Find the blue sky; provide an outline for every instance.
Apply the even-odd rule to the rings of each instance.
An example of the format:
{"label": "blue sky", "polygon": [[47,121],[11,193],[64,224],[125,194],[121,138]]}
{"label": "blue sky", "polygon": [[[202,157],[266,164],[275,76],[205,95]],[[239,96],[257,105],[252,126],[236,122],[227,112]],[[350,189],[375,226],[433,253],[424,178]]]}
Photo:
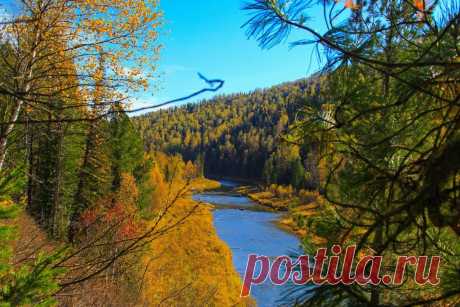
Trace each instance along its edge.
{"label": "blue sky", "polygon": [[[164,45],[159,64],[159,72],[163,73],[157,83],[160,88],[152,93],[139,94],[138,99],[148,102],[158,102],[182,96],[192,92],[203,87],[203,83],[195,73],[200,72],[208,78],[220,78],[225,80],[225,86],[219,93],[245,92],[305,77],[311,74],[315,68],[315,56],[312,60],[312,47],[302,47],[290,48],[288,42],[294,40],[294,37],[283,44],[268,50],[262,50],[254,39],[248,40],[241,26],[249,18],[247,12],[240,9],[245,3],[241,0],[197,0],[193,1],[179,0],[163,0],[160,4],[165,16],[165,24],[161,41]],[[190,100],[193,102],[216,94],[209,94]],[[320,11],[308,13],[314,16]],[[297,38],[301,37],[294,33]]]}

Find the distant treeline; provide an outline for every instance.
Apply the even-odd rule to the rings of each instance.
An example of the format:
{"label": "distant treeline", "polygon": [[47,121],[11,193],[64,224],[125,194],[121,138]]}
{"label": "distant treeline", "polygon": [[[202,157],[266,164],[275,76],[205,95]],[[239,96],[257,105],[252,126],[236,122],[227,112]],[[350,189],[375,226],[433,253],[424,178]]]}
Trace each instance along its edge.
{"label": "distant treeline", "polygon": [[219,96],[213,99],[166,110],[162,110],[138,117],[135,121],[141,131],[147,151],[162,151],[169,154],[181,154],[185,160],[196,161],[204,165],[204,171],[207,176],[213,175],[228,176],[262,180],[266,183],[290,184],[296,187],[317,188],[318,180],[314,151],[312,147],[298,146],[285,141],[283,135],[294,121],[301,116],[303,106],[318,106],[320,86],[317,79],[310,78],[247,93]]}

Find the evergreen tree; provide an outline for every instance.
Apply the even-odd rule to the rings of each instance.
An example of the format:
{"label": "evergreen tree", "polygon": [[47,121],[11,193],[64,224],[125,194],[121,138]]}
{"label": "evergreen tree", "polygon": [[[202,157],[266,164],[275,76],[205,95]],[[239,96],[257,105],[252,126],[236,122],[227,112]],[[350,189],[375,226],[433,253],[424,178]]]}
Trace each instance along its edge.
{"label": "evergreen tree", "polygon": [[[110,139],[111,149],[110,147],[111,154],[112,176],[113,178],[112,189],[117,189],[120,183],[122,173],[134,174],[141,166],[143,159],[144,150],[142,141],[138,133],[133,126],[128,116],[123,111],[115,114],[110,120]],[[142,174],[137,174],[138,176],[142,176]]]}
{"label": "evergreen tree", "polygon": [[101,197],[105,195],[111,190],[113,181],[111,172],[110,155],[110,145],[108,139],[108,123],[105,119],[100,121],[90,123],[86,137],[82,162],[80,168],[78,184],[76,188],[70,221],[69,236],[70,241],[73,241],[75,235],[78,230],[80,216],[87,208],[91,208],[94,203]]}
{"label": "evergreen tree", "polygon": [[292,163],[291,168],[292,172],[291,179],[291,185],[295,188],[300,188],[303,186],[304,176],[304,167],[301,162],[300,159],[295,159],[295,160],[290,163]]}
{"label": "evergreen tree", "polygon": [[2,169],[3,174],[0,178],[0,285],[0,305],[5,306],[14,306],[37,305],[46,306],[56,303],[52,296],[58,288],[57,281],[57,277],[62,274],[62,270],[54,268],[52,264],[57,262],[63,255],[59,252],[46,255],[40,255],[32,262],[28,262],[18,265],[13,265],[12,257],[13,255],[12,244],[17,238],[18,227],[15,226],[15,221],[22,210],[21,204],[15,201],[22,192],[27,181],[22,167],[12,169]]}
{"label": "evergreen tree", "polygon": [[[221,96],[209,100],[172,109],[164,110],[136,117],[134,122],[141,132],[146,148],[151,151],[161,151],[172,155],[178,153],[182,155],[185,160],[193,161],[202,168],[204,175],[233,176],[254,179],[262,179],[268,183],[290,184],[291,163],[292,155],[289,151],[292,147],[287,143],[282,141],[282,136],[286,134],[289,125],[294,123],[294,119],[303,117],[298,108],[303,104],[317,103],[318,99],[314,97],[316,85],[320,81],[315,77],[304,79],[245,94],[237,94]],[[267,162],[271,156],[275,156],[270,166]],[[302,152],[300,159],[306,159],[306,153]],[[268,172],[278,172],[268,177]],[[283,150],[284,155],[276,152]]]}
{"label": "evergreen tree", "polygon": [[330,12],[324,15],[327,31],[323,33],[316,32],[308,15],[309,1],[273,1],[255,0],[245,7],[254,13],[247,25],[249,35],[257,37],[262,46],[270,47],[278,43],[295,27],[314,38],[300,41],[296,45],[315,43],[326,54],[324,87],[317,89],[322,94],[317,104],[304,105],[304,118],[299,120],[293,133],[295,140],[309,145],[319,153],[318,180],[327,201],[318,201],[321,205],[319,214],[307,221],[309,237],[304,241],[307,253],[313,251],[316,236],[322,237],[329,247],[334,244],[357,244],[359,254],[371,250],[390,264],[401,254],[434,256],[441,255],[449,260],[440,268],[441,285],[425,287],[414,283],[408,277],[401,286],[365,285],[354,284],[337,287],[326,285],[306,289],[292,301],[303,306],[329,306],[332,301],[350,306],[425,305],[433,304],[449,305],[458,303],[459,287],[459,216],[458,200],[460,188],[458,184],[460,138],[459,131],[458,86],[448,85],[459,81],[458,57],[459,1],[435,1],[429,4],[424,1],[346,1],[329,5],[331,1],[322,2],[323,9]]}

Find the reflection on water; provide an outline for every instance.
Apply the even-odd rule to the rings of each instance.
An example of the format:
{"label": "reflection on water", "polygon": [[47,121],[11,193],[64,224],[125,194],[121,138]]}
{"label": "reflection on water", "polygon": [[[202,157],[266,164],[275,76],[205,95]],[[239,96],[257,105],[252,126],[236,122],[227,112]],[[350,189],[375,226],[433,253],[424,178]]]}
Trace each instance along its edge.
{"label": "reflection on water", "polygon": [[[283,255],[288,255],[299,251],[299,246],[300,242],[297,237],[282,230],[276,227],[274,223],[279,217],[280,213],[233,209],[234,206],[251,209],[258,206],[245,196],[225,193],[208,193],[194,195],[194,199],[201,201],[218,205],[218,209],[214,210],[213,214],[215,227],[220,238],[224,240],[232,250],[233,258],[233,262],[238,273],[243,277],[245,271],[248,254],[256,254],[269,256],[271,258]],[[280,306],[280,300],[291,285],[287,284],[283,286],[274,286],[267,280],[263,285],[253,286],[251,294],[257,302],[258,306],[265,307]],[[232,183],[227,180],[227,184]],[[234,182],[233,186],[238,186]],[[227,204],[228,208],[224,208]]]}

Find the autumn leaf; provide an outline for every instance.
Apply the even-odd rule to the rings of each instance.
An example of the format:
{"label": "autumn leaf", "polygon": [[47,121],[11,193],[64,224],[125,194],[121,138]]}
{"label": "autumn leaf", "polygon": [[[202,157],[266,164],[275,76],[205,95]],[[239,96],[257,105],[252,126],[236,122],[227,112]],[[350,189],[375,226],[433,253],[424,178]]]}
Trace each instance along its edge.
{"label": "autumn leaf", "polygon": [[425,1],[423,0],[414,0],[414,4],[416,8],[420,11],[425,11]]}
{"label": "autumn leaf", "polygon": [[345,0],[345,2],[344,7],[347,8],[354,10],[359,8],[359,5],[353,0]]}

